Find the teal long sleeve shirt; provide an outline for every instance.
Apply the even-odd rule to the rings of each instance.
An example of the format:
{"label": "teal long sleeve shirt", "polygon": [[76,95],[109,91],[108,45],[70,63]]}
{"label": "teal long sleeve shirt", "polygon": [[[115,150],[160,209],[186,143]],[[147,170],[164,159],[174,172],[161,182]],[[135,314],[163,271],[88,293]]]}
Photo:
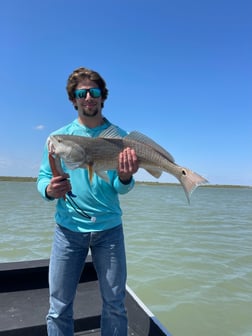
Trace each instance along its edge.
{"label": "teal long sleeve shirt", "polygon": [[[119,200],[119,194],[124,194],[129,192],[134,186],[134,179],[128,184],[123,184],[118,177],[116,169],[107,172],[109,179],[109,183],[105,181],[95,173],[90,183],[87,169],[79,168],[69,171],[62,161],[62,166],[64,171],[69,174],[72,188],[72,192],[75,196],[74,203],[68,197],[65,199],[61,198],[57,200],[55,219],[56,223],[70,230],[78,232],[87,232],[107,230],[119,225],[122,223],[122,212]],[[55,134],[61,134],[80,135],[90,137],[97,137],[104,130],[112,124],[105,119],[105,124],[91,129],[80,124],[77,119],[71,123],[52,133]],[[46,144],[45,146],[37,182],[37,189],[45,200],[53,201],[46,196],[46,189],[52,177],[52,174],[48,158],[48,149]],[[118,132],[122,137],[128,134],[117,126]],[[84,217],[83,212],[89,216],[90,217]],[[92,216],[93,220],[90,219]]]}

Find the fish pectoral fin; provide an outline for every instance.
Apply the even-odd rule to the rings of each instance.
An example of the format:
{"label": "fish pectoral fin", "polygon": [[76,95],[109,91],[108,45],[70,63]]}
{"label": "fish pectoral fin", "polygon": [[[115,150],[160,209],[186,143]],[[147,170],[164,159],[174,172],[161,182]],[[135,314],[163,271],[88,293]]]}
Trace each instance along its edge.
{"label": "fish pectoral fin", "polygon": [[88,165],[88,169],[89,179],[90,183],[92,183],[92,181],[94,173],[98,176],[104,180],[108,183],[110,182],[109,178],[106,172],[104,171],[94,170],[93,165]]}
{"label": "fish pectoral fin", "polygon": [[95,171],[96,174],[106,182],[109,183],[110,182],[107,172],[103,171]]}
{"label": "fish pectoral fin", "polygon": [[154,169],[149,169],[149,168],[147,169],[145,168],[146,171],[153,176],[153,177],[158,178],[162,175],[162,171],[161,171],[157,169],[156,170]]}
{"label": "fish pectoral fin", "polygon": [[73,170],[79,168],[82,163],[83,162],[75,162],[64,160],[65,164],[68,169]]}

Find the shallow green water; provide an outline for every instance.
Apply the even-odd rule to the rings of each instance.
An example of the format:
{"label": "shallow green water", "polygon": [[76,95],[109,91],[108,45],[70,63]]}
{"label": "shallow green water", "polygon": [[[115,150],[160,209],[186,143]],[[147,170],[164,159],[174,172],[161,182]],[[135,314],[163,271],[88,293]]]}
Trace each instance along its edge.
{"label": "shallow green water", "polygon": [[[121,201],[124,214],[124,224],[128,263],[128,284],[163,323],[174,336],[210,336],[214,335],[231,336],[248,336],[252,334],[252,188],[198,188],[193,195],[190,206],[188,206],[182,188],[178,186],[137,185],[132,192],[121,197]],[[49,257],[54,221],[54,203],[43,201],[37,193],[35,183],[0,182],[0,217],[1,239],[0,262],[19,260],[37,259]]]}

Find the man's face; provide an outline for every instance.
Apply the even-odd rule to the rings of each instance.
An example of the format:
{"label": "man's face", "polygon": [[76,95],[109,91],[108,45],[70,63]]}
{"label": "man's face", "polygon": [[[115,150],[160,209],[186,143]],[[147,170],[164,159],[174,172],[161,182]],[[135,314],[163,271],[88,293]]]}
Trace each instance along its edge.
{"label": "man's face", "polygon": [[[85,92],[84,90],[84,95],[80,90],[80,95],[76,97],[73,101],[73,104],[77,107],[79,116],[82,117],[89,117],[91,118],[101,114],[102,105],[103,99],[101,96],[97,97],[97,93],[99,93],[99,90],[92,90],[90,91],[94,91],[94,93],[89,91]],[[80,81],[75,90],[90,89],[94,88],[99,89],[96,83],[87,79]]]}

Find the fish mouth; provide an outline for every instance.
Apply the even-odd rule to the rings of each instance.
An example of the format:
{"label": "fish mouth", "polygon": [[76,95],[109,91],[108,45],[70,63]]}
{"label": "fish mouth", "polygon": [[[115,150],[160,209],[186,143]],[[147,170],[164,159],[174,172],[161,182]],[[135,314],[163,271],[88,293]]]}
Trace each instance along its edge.
{"label": "fish mouth", "polygon": [[55,147],[53,142],[54,142],[51,136],[50,137],[49,136],[47,140],[47,144],[48,152],[51,154],[55,154]]}

